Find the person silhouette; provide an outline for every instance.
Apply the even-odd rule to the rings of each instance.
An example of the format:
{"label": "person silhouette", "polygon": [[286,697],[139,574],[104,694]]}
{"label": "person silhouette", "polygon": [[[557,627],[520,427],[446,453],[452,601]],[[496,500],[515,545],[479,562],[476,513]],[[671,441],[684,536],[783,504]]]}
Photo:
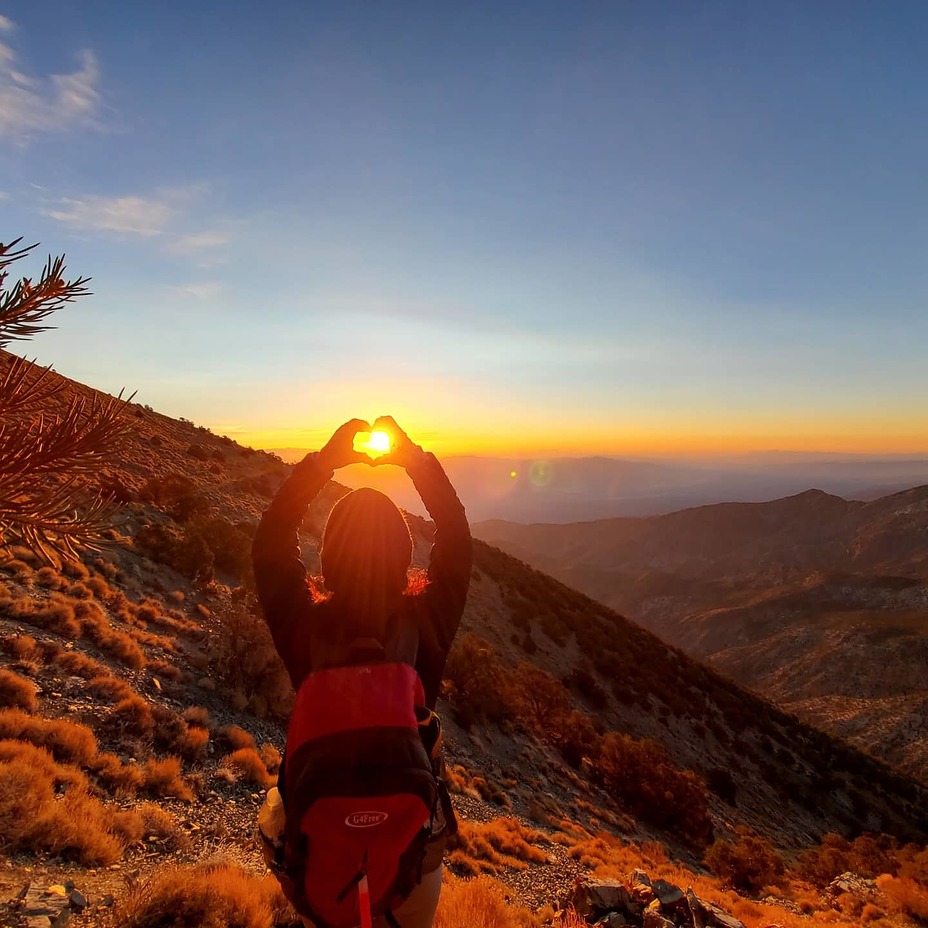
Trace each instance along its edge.
{"label": "person silhouette", "polygon": [[[296,691],[312,671],[343,664],[347,648],[360,639],[403,640],[407,662],[413,665],[421,681],[426,708],[434,710],[447,657],[463,613],[472,570],[473,545],[465,511],[438,460],[412,441],[391,417],[378,417],[373,426],[357,418],[339,427],[321,450],[307,455],[294,468],[264,512],[254,538],[252,556],[257,594],[268,628]],[[320,559],[325,592],[311,588],[301,554],[298,531],[309,506],[338,468],[355,463],[402,466],[410,477],[436,527],[424,583],[410,583],[408,576],[414,543],[403,514],[386,494],[367,487],[348,492],[332,508],[324,528]],[[374,928],[398,923],[403,928],[428,928],[433,922],[442,883],[442,860],[452,813],[447,802],[440,804],[421,868],[422,879],[389,918],[375,918]],[[375,460],[353,447],[358,433],[384,430],[391,438],[390,450]],[[440,780],[443,764],[438,756],[433,767]]]}

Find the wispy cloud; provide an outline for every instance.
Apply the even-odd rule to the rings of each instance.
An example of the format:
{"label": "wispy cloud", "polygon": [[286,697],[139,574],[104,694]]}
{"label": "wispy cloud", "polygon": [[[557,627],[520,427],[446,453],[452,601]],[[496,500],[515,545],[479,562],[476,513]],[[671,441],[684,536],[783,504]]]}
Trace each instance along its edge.
{"label": "wispy cloud", "polygon": [[162,233],[174,214],[172,207],[162,200],[135,196],[114,197],[91,196],[80,199],[62,199],[57,208],[43,210],[46,215],[80,230],[103,231],[144,236],[156,236]]}
{"label": "wispy cloud", "polygon": [[7,17],[0,15],[0,139],[4,138],[22,143],[37,134],[63,131],[78,125],[93,124],[101,96],[98,89],[100,74],[96,57],[90,49],[84,49],[78,54],[78,69],[70,73],[38,77],[25,74],[17,66],[17,56],[12,46],[3,40],[15,31],[14,23]]}
{"label": "wispy cloud", "polygon": [[224,233],[216,231],[204,231],[198,233],[190,234],[182,237],[173,242],[168,246],[168,250],[175,253],[181,253],[194,250],[211,249],[226,244],[230,241],[229,236]]}
{"label": "wispy cloud", "polygon": [[208,301],[213,300],[219,297],[223,288],[220,283],[216,281],[204,281],[202,282],[194,282],[175,288],[177,293],[182,296],[189,297],[203,301]]}

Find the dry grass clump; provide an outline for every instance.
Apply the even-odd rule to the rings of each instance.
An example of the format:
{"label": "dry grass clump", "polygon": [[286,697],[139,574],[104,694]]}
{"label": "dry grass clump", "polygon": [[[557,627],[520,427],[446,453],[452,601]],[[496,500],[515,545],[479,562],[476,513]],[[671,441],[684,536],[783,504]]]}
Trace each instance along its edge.
{"label": "dry grass clump", "polygon": [[505,867],[516,869],[526,869],[529,862],[544,863],[548,860],[547,853],[529,842],[540,842],[549,843],[547,837],[540,832],[525,828],[514,818],[500,818],[486,823],[461,821],[457,835],[452,841],[449,862],[466,874],[475,876],[483,872],[497,873]]}
{"label": "dry grass clump", "polygon": [[177,749],[185,760],[194,761],[202,759],[205,755],[210,735],[207,729],[197,726],[188,726],[176,745]]}
{"label": "dry grass clump", "polygon": [[186,709],[183,714],[184,720],[191,726],[197,726],[208,729],[213,729],[213,724],[209,712],[205,707],[193,706]]}
{"label": "dry grass clump", "polygon": [[264,763],[269,773],[274,774],[278,772],[282,762],[282,756],[279,750],[273,745],[269,743],[261,744],[259,751],[260,758]]}
{"label": "dry grass clump", "polygon": [[44,588],[54,590],[59,590],[66,586],[67,582],[56,569],[49,566],[44,566],[37,571],[34,578],[34,582],[38,585]]}
{"label": "dry grass clump", "polygon": [[93,695],[99,698],[117,702],[128,700],[137,695],[130,684],[120,678],[108,673],[93,676],[88,683],[86,689]]}
{"label": "dry grass clump", "polygon": [[97,754],[97,742],[91,730],[83,725],[61,719],[46,719],[32,716],[18,709],[0,709],[0,738],[8,738],[28,742],[38,747],[48,748],[58,762],[84,765]]}
{"label": "dry grass clump", "polygon": [[175,757],[149,759],[143,766],[143,786],[145,791],[156,797],[167,798],[175,798],[185,801],[193,801],[195,795],[181,774],[181,760]]}
{"label": "dry grass clump", "polygon": [[28,596],[21,596],[6,603],[5,612],[10,617],[66,638],[78,638],[81,633],[81,626],[75,617],[74,610],[69,602],[53,599],[42,601],[36,600]]}
{"label": "dry grass clump", "polygon": [[86,583],[82,582],[77,582],[66,585],[65,592],[72,598],[78,600],[87,600],[93,597],[92,591]]}
{"label": "dry grass clump", "polygon": [[65,778],[70,786],[65,800],[56,800],[56,787],[62,783],[61,768],[48,756],[41,760],[35,756],[19,755],[0,761],[0,847],[5,852],[18,850],[41,851],[72,857],[87,866],[108,865],[121,858],[126,842],[126,831],[132,823],[132,814],[115,812],[87,793],[86,788],[69,773]]}
{"label": "dry grass clump", "polygon": [[182,680],[184,675],[182,670],[176,666],[166,661],[160,660],[152,660],[148,662],[147,669],[154,675],[162,679],[178,682]]}
{"label": "dry grass clump", "polygon": [[126,633],[113,627],[97,603],[93,602],[81,602],[75,605],[74,611],[80,622],[82,633],[104,652],[132,669],[139,669],[145,666],[145,657],[135,640]]}
{"label": "dry grass clump", "polygon": [[234,725],[226,725],[218,729],[216,733],[218,739],[222,742],[226,743],[230,749],[234,751],[245,748],[257,748],[253,737],[250,733],[238,726]]}
{"label": "dry grass clump", "polygon": [[174,653],[176,649],[174,641],[166,636],[161,635],[139,628],[131,628],[128,633],[133,640],[142,645],[159,648],[170,653]]}
{"label": "dry grass clump", "polygon": [[104,601],[108,600],[113,594],[113,590],[105,579],[100,576],[91,576],[85,583],[86,587],[97,600]]}
{"label": "dry grass clump", "polygon": [[34,572],[31,566],[22,559],[17,558],[2,563],[2,569],[21,582],[25,582],[32,577]]}
{"label": "dry grass clump", "polygon": [[153,836],[161,840],[167,849],[187,850],[191,844],[189,836],[178,823],[176,817],[157,803],[145,802],[140,805],[134,810],[141,819],[144,835],[148,837]]}
{"label": "dry grass clump", "polygon": [[117,703],[112,712],[111,719],[124,733],[140,737],[144,737],[152,732],[155,722],[150,706],[142,697],[133,693]]}
{"label": "dry grass clump", "polygon": [[135,796],[143,784],[144,778],[142,770],[137,764],[123,764],[117,755],[107,752],[100,752],[88,763],[87,768],[107,791],[119,798],[129,798]]}
{"label": "dry grass clump", "polygon": [[717,840],[707,850],[704,857],[706,865],[729,886],[749,892],[756,892],[777,882],[784,872],[783,860],[766,839],[741,829],[735,841]]}
{"label": "dry grass clump", "polygon": [[243,778],[248,782],[265,789],[271,788],[276,782],[276,778],[270,775],[264,762],[258,752],[252,747],[245,747],[237,750],[222,759],[221,767],[233,770],[238,774],[237,778]]}
{"label": "dry grass clump", "polygon": [[111,676],[110,671],[105,665],[80,651],[64,649],[52,642],[43,642],[41,646],[47,662],[57,664],[60,669],[69,674],[90,680],[96,677]]}
{"label": "dry grass clump", "polygon": [[61,572],[63,575],[79,581],[87,580],[90,576],[90,571],[82,562],[72,559],[63,561],[61,568]]}
{"label": "dry grass clump", "polygon": [[21,709],[31,712],[35,710],[37,704],[36,695],[36,686],[29,680],[9,670],[0,668],[0,705]]}
{"label": "dry grass clump", "polygon": [[504,889],[498,882],[487,876],[481,876],[471,880],[462,880],[446,875],[434,923],[434,928],[530,928],[536,924],[529,909],[507,904]]}
{"label": "dry grass clump", "polygon": [[150,879],[132,888],[126,899],[114,909],[109,926],[123,928],[165,928],[167,912],[172,928],[271,928],[276,924],[294,921],[294,916],[275,879],[270,874],[260,879],[234,864],[224,863],[183,868],[167,868],[160,870]]}

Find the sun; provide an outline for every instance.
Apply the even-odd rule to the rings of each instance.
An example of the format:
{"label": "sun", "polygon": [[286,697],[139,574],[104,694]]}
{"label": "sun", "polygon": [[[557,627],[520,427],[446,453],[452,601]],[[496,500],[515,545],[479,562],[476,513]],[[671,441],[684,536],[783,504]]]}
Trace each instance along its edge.
{"label": "sun", "polygon": [[391,437],[387,432],[379,430],[371,433],[368,444],[368,447],[372,450],[382,454],[390,451],[391,447]]}

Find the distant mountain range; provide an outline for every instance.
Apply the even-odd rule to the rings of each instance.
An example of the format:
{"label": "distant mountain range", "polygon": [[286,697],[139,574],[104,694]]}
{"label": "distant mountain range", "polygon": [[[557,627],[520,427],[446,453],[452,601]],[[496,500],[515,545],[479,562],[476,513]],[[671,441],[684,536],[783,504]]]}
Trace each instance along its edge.
{"label": "distant mountain range", "polygon": [[[718,502],[760,502],[795,494],[813,486],[847,499],[870,500],[919,485],[928,484],[928,458],[913,456],[880,457],[772,452],[723,458],[646,460],[587,457],[538,459],[467,456],[441,458],[473,522],[496,518],[520,522],[574,522],[622,516],[651,516]],[[422,514],[421,506],[406,477],[391,467],[378,470],[360,466],[345,472],[344,482],[351,486],[370,485],[385,489],[407,509]],[[278,449],[286,460],[296,460],[303,454],[292,449]]]}
{"label": "distant mountain range", "polygon": [[928,485],[867,502],[851,501],[816,490],[765,503],[725,503],[642,519],[616,518],[585,523],[524,525],[495,520],[474,524],[475,534],[642,623],[664,638],[819,725],[827,727],[922,777],[928,765]]}

